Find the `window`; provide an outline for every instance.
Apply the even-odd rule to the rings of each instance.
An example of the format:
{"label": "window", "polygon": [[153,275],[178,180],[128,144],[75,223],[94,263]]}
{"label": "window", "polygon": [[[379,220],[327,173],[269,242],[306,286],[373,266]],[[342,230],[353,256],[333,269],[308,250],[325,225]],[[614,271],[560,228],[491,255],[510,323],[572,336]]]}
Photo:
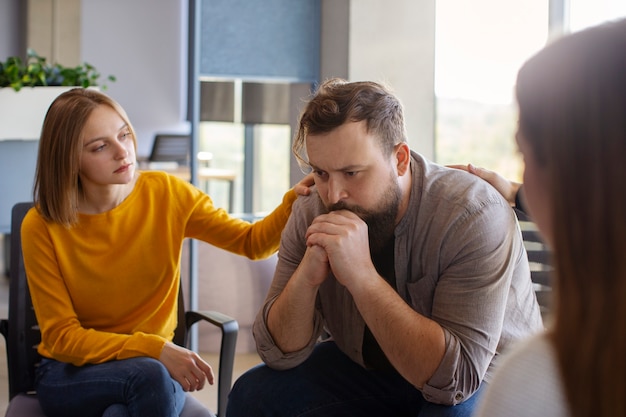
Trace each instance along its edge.
{"label": "window", "polygon": [[[244,136],[244,126],[239,123],[217,122],[201,122],[199,126],[199,152],[209,152],[211,156],[210,160],[202,162],[213,168],[225,169],[234,171],[235,177],[233,194],[234,198],[233,207],[230,207],[230,212],[242,213],[242,193],[244,166],[243,150]],[[217,207],[227,208],[229,200],[228,182],[217,180],[212,180],[204,183],[199,180],[199,187],[208,193]]]}
{"label": "window", "polygon": [[210,160],[200,162],[213,168],[230,171],[236,175],[232,191],[228,181],[212,180],[204,183],[199,175],[200,185],[213,199],[216,206],[225,208],[230,205],[231,192],[234,200],[229,212],[243,214],[247,218],[258,217],[271,211],[281,203],[284,194],[290,187],[291,138],[290,109],[301,101],[310,89],[310,83],[244,81],[240,79],[227,80],[221,79],[207,80],[201,82],[201,106],[199,132],[199,151],[211,154]]}
{"label": "window", "polygon": [[[259,215],[272,211],[282,200],[283,195],[289,188],[290,138],[291,130],[289,125],[280,125],[265,124],[252,126],[254,133],[251,145],[254,149],[248,155],[253,158],[251,179],[252,205],[250,212]],[[199,148],[201,152],[208,152],[213,156],[207,163],[213,168],[225,169],[234,171],[236,177],[233,190],[234,204],[230,211],[234,213],[249,213],[244,207],[245,152],[246,146],[245,125],[241,123],[203,122],[200,125],[200,141]],[[204,189],[212,198],[216,206],[226,208],[229,200],[229,186],[226,181],[212,180],[205,184],[200,182],[200,188]]]}
{"label": "window", "polygon": [[[197,36],[200,44],[198,54],[199,77],[207,89],[201,93],[202,99],[199,132],[199,151],[212,152],[211,168],[236,170],[234,202],[231,212],[259,215],[269,212],[280,203],[290,184],[290,170],[291,116],[289,112],[300,100],[294,94],[300,84],[309,86],[319,79],[320,50],[321,0],[309,0],[294,2],[290,0],[275,0],[268,2],[250,2],[246,0],[204,0],[199,8],[200,18]],[[208,190],[218,206],[225,207],[224,186],[213,180]]]}
{"label": "window", "polygon": [[493,0],[478,0],[470,2],[458,0],[438,0],[436,6],[435,82],[436,107],[435,148],[435,160],[442,164],[463,164],[470,163],[492,169],[511,179],[521,179],[522,163],[516,151],[514,140],[517,118],[514,96],[514,87],[517,71],[525,59],[544,46],[548,36],[548,0],[528,0],[524,2]]}
{"label": "window", "polygon": [[[436,104],[435,151],[436,161],[442,164],[460,164],[471,163],[494,170],[508,178],[520,181],[523,167],[513,139],[517,121],[517,110],[514,98],[514,87],[517,71],[526,59],[543,47],[548,40],[549,26],[549,0],[528,0],[524,2],[489,0],[466,2],[459,0],[438,0],[436,6],[435,85]],[[609,20],[626,16],[626,3],[622,0],[560,0],[551,0],[565,11],[562,19],[565,32],[574,31]]]}
{"label": "window", "polygon": [[609,20],[626,17],[626,2],[622,0],[569,0],[569,27],[570,31],[577,31],[596,24]]}
{"label": "window", "polygon": [[266,124],[256,126],[255,139],[255,148],[256,161],[253,171],[253,213],[268,213],[281,203],[283,195],[290,187],[289,181],[291,150],[291,129],[289,125]]}

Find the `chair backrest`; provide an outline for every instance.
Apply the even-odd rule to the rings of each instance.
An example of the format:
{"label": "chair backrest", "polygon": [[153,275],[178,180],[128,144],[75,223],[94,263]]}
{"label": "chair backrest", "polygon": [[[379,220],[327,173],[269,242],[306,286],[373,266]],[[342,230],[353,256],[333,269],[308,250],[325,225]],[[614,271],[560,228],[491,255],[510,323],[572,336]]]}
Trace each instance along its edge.
{"label": "chair backrest", "polygon": [[150,156],[148,157],[149,162],[176,162],[180,165],[185,166],[189,164],[191,142],[190,141],[190,136],[181,134],[157,134],[154,140]]}
{"label": "chair backrest", "polygon": [[7,353],[9,388],[9,399],[22,392],[34,392],[35,369],[40,359],[36,349],[41,340],[39,329],[32,304],[23,262],[20,230],[23,218],[31,207],[33,203],[18,203],[12,208],[10,243],[11,256],[10,261],[10,269]]}
{"label": "chair backrest", "polygon": [[[17,203],[12,210],[10,248],[11,254],[10,269],[8,327],[6,331],[9,392],[9,399],[20,393],[34,393],[34,385],[36,368],[41,358],[37,351],[38,345],[41,341],[41,335],[32,304],[22,253],[21,236],[21,224],[27,212],[34,205],[31,203]],[[175,333],[174,342],[182,346],[186,345],[187,339],[187,330],[182,285],[179,289],[178,318],[178,323]]]}
{"label": "chair backrest", "polygon": [[520,226],[524,243],[527,253],[530,265],[531,275],[535,291],[542,315],[546,319],[551,309],[552,297],[551,274],[552,273],[551,256],[549,248],[544,242],[536,226],[526,214],[520,211],[515,210]]}

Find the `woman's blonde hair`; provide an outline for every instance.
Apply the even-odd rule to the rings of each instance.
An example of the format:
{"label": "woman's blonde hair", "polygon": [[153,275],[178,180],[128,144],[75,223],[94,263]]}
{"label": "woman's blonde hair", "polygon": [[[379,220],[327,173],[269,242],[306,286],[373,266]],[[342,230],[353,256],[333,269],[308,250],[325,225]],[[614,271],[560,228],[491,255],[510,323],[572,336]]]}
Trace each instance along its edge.
{"label": "woman's blonde hair", "polygon": [[82,133],[86,123],[93,110],[99,106],[108,106],[117,112],[127,125],[131,133],[136,148],[135,132],[123,108],[114,100],[108,96],[94,89],[75,88],[59,95],[50,106],[45,117],[40,138],[34,185],[34,200],[42,216],[48,221],[70,227],[76,224],[78,218],[77,209],[82,190],[79,175],[80,163],[82,148]]}
{"label": "woman's blonde hair", "polygon": [[556,41],[534,56],[520,69],[516,88],[520,114],[519,131],[529,144],[538,163],[548,175],[547,191],[551,196],[552,248],[555,267],[555,320],[551,335],[556,350],[565,390],[572,416],[581,417],[626,415],[626,255],[626,139],[626,19],[579,32]]}

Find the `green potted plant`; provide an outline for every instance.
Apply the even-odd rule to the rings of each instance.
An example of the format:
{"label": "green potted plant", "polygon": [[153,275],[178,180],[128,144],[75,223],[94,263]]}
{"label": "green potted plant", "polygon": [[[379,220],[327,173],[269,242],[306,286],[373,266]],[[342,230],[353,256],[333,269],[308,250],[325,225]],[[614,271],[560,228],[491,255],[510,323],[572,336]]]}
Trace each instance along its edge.
{"label": "green potted plant", "polygon": [[[45,114],[51,102],[60,94],[68,89],[77,87],[106,89],[106,84],[100,84],[101,75],[94,66],[87,63],[73,67],[68,67],[58,64],[49,63],[45,57],[41,57],[30,48],[27,52],[27,58],[24,62],[20,57],[9,57],[4,61],[0,61],[0,140],[20,139],[38,139]],[[115,77],[107,76],[107,81],[115,81]]]}
{"label": "green potted plant", "polygon": [[[16,91],[20,91],[24,87],[49,86],[77,86],[86,88],[98,85],[100,74],[95,67],[87,63],[73,67],[68,67],[57,64],[48,63],[45,57],[41,57],[33,49],[28,49],[26,62],[16,56],[7,58],[5,62],[0,62],[0,88],[10,87]],[[110,81],[115,81],[115,77],[110,75],[106,78]],[[106,85],[102,85],[101,88],[106,90]]]}

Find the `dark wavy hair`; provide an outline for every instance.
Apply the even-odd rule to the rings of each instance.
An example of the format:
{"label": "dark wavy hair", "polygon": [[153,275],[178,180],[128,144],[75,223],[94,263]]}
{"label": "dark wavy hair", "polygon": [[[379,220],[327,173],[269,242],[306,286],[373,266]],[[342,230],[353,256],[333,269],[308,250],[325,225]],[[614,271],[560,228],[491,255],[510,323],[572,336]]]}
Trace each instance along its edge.
{"label": "dark wavy hair", "polygon": [[335,78],[323,82],[307,104],[300,118],[298,130],[295,136],[292,149],[302,169],[308,169],[308,159],[306,153],[306,138],[308,134],[318,134],[327,133],[347,122],[359,122],[365,120],[368,133],[374,133],[379,140],[383,152],[390,156],[396,144],[407,141],[402,105],[399,100],[383,85],[373,82],[348,82],[344,80]]}

